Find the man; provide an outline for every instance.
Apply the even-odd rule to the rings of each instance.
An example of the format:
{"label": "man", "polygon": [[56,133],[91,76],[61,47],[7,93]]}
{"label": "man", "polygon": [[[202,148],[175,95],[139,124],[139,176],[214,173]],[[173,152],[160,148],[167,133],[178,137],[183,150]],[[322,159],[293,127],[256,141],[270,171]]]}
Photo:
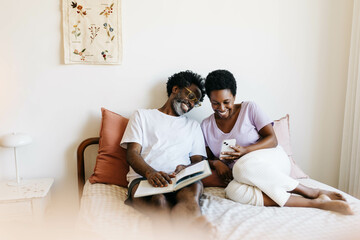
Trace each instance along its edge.
{"label": "man", "polygon": [[185,219],[189,222],[190,219],[197,222],[202,221],[208,223],[205,218],[201,216],[199,201],[201,195],[203,191],[203,187],[200,181],[179,190],[173,193],[161,194],[138,198],[133,197],[140,181],[146,178],[153,187],[163,187],[171,183],[171,178],[181,170],[194,163],[203,160],[206,156],[204,141],[199,124],[195,121],[187,118],[184,114],[188,112],[195,107],[200,105],[204,98],[204,81],[199,75],[189,71],[183,71],[175,74],[168,79],[167,86],[168,99],[164,105],[158,109],[144,109],[136,111],[130,119],[121,142],[121,146],[127,149],[127,161],[130,166],[130,170],[127,176],[129,183],[129,187],[127,203],[135,208],[148,213],[156,213],[156,215],[167,216],[174,220]]}

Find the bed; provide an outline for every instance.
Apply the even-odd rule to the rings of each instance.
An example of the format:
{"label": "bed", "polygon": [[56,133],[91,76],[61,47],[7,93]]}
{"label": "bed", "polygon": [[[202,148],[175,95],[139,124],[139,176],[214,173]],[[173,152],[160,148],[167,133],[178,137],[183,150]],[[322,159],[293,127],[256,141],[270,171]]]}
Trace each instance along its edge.
{"label": "bed", "polygon": [[[303,184],[310,187],[334,190],[342,193],[350,205],[355,215],[347,216],[328,211],[311,208],[261,207],[246,205],[234,202],[225,198],[224,187],[206,187],[200,202],[202,212],[212,224],[217,225],[217,231],[214,239],[230,240],[235,239],[302,239],[360,239],[360,200],[332,187],[310,178],[298,180]],[[180,235],[185,231],[160,235],[153,229],[152,220],[148,217],[123,203],[127,195],[127,188],[111,184],[96,183],[92,184],[87,179],[85,168],[92,168],[92,166],[86,166],[89,161],[85,150],[91,146],[95,152],[99,143],[99,138],[90,138],[82,142],[78,149],[78,182],[80,198],[80,208],[78,220],[78,230],[89,239],[139,239],[144,236],[148,239],[188,239],[192,237]]]}

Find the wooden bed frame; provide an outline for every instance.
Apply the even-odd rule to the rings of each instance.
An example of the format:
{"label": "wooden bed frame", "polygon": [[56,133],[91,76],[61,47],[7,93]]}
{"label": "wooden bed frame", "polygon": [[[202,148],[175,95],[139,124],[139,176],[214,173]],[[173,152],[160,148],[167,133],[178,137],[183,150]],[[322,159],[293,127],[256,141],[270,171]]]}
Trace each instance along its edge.
{"label": "wooden bed frame", "polygon": [[94,138],[89,138],[80,143],[77,150],[77,171],[78,185],[79,197],[81,198],[83,190],[83,188],[85,184],[85,162],[84,153],[87,147],[91,145],[98,144],[99,144],[99,137],[92,137]]}

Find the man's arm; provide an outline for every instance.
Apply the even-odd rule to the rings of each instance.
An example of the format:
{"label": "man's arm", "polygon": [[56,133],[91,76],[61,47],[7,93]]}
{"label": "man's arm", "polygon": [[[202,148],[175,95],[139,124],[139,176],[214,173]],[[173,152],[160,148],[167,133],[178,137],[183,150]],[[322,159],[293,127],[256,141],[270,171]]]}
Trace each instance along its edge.
{"label": "man's arm", "polygon": [[203,160],[204,158],[203,156],[199,155],[195,155],[191,157],[190,156],[191,163],[188,165],[184,165],[182,164],[177,166],[174,172],[173,172],[169,175],[172,177],[179,173],[182,170],[186,168]]}
{"label": "man's arm", "polygon": [[171,183],[171,179],[167,173],[160,171],[158,172],[145,162],[141,155],[141,150],[142,146],[138,143],[130,142],[132,143],[127,143],[127,156],[126,158],[128,163],[134,170],[134,171],[143,176],[149,181],[149,183],[155,187],[163,187],[168,185],[168,183]]}
{"label": "man's arm", "polygon": [[192,164],[189,165],[191,165],[199,162],[203,160],[205,158],[203,156],[199,155],[193,155],[195,156],[191,156],[190,159]]}

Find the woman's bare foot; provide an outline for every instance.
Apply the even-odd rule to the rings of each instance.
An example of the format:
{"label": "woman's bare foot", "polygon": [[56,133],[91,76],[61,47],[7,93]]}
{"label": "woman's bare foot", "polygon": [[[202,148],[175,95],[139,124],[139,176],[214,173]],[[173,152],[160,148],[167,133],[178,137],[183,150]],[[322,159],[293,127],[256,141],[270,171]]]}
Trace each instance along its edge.
{"label": "woman's bare foot", "polygon": [[320,189],[319,192],[319,196],[324,195],[328,196],[331,200],[337,200],[346,201],[346,200],[343,196],[342,194],[336,192],[324,190]]}
{"label": "woman's bare foot", "polygon": [[317,207],[324,210],[328,210],[340,213],[346,215],[352,215],[354,214],[351,209],[348,203],[343,201],[344,200],[332,200],[329,196],[325,194],[322,194],[317,198],[313,200],[317,202]]}
{"label": "woman's bare foot", "polygon": [[325,195],[329,197],[332,200],[337,200],[346,201],[346,200],[342,194],[332,191],[325,190],[321,189],[313,188],[305,186],[306,185],[299,184],[295,189],[291,191],[291,193],[295,193],[300,195],[306,198],[312,199],[316,199],[317,198],[321,195]]}

